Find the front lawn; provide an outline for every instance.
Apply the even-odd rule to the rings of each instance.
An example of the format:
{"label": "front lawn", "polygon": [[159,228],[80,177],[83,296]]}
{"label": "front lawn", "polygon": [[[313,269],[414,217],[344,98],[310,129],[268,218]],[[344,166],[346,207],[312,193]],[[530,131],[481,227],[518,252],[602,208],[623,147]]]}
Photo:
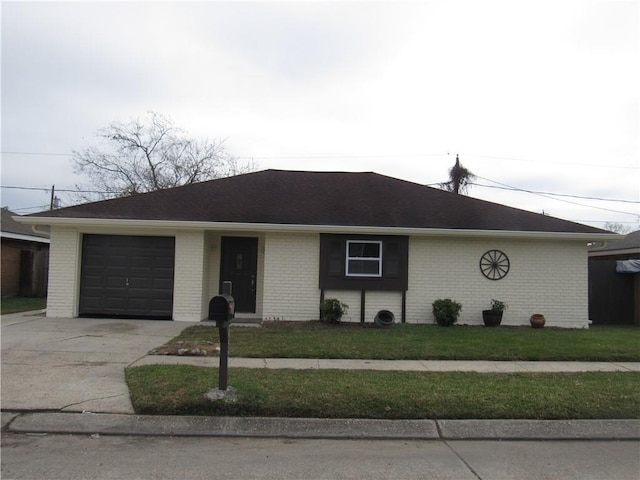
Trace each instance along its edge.
{"label": "front lawn", "polygon": [[26,297],[8,297],[6,298],[2,298],[1,302],[1,309],[0,313],[4,315],[5,314],[15,313],[27,311],[42,310],[46,308],[46,298]]}
{"label": "front lawn", "polygon": [[[440,327],[435,325],[400,324],[388,329],[363,327],[358,324],[332,326],[316,322],[266,322],[262,328],[232,327],[230,335],[230,357],[277,358],[311,358],[417,360],[507,360],[587,361],[640,361],[640,327],[599,326],[587,330],[550,328],[535,329],[528,327],[501,327],[492,328],[469,326]],[[171,342],[189,340],[218,342],[218,329],[211,325],[197,325],[186,329]]]}
{"label": "front lawn", "polygon": [[264,416],[285,417],[409,419],[421,418],[482,419],[579,419],[640,418],[640,373],[607,373],[601,372],[562,374],[485,374],[462,372],[394,372],[327,370],[278,370],[229,368],[229,384],[238,390],[236,403],[212,402],[204,397],[205,393],[218,386],[218,369],[183,365],[147,365],[126,369],[126,377],[135,411],[139,414]]}

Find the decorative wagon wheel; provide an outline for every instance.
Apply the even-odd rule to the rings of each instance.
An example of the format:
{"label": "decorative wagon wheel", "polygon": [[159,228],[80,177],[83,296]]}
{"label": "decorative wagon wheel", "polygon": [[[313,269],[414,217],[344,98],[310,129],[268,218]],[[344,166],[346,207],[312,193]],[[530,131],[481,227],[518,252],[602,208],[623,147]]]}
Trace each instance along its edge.
{"label": "decorative wagon wheel", "polygon": [[499,250],[490,250],[483,254],[480,260],[480,269],[485,277],[491,280],[499,280],[506,276],[510,267],[510,263],[506,254]]}

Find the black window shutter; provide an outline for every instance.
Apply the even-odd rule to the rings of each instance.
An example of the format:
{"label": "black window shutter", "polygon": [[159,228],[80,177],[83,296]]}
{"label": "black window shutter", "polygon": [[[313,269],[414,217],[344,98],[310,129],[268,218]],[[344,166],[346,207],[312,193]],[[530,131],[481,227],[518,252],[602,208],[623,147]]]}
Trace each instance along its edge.
{"label": "black window shutter", "polygon": [[[408,287],[408,236],[347,235],[338,234],[320,234],[320,261],[319,284],[320,289],[355,290],[402,291],[406,291]],[[356,241],[360,240],[381,241],[383,246],[382,259],[383,257],[382,277],[370,277],[346,276],[346,245],[348,240]]]}
{"label": "black window shutter", "polygon": [[344,275],[344,270],[345,252],[344,241],[337,239],[333,239],[328,242],[328,275],[335,276],[340,276]]}

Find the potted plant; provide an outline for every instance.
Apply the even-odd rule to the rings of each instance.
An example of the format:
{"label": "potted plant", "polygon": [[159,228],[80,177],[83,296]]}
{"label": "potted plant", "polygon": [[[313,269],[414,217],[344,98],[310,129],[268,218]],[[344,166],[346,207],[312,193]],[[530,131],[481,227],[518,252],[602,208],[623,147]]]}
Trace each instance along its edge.
{"label": "potted plant", "polygon": [[492,327],[500,325],[502,320],[503,314],[504,311],[507,307],[506,303],[492,298],[491,304],[491,308],[488,310],[483,310],[482,312],[484,324],[488,327]]}
{"label": "potted plant", "polygon": [[336,299],[325,299],[320,303],[321,321],[325,323],[339,324],[343,315],[348,311],[348,305]]}
{"label": "potted plant", "polygon": [[432,310],[437,323],[441,326],[450,326],[456,323],[462,306],[461,304],[451,299],[438,299],[432,303]]}
{"label": "potted plant", "polygon": [[546,322],[544,315],[539,313],[535,313],[531,315],[530,319],[530,323],[533,328],[543,328]]}

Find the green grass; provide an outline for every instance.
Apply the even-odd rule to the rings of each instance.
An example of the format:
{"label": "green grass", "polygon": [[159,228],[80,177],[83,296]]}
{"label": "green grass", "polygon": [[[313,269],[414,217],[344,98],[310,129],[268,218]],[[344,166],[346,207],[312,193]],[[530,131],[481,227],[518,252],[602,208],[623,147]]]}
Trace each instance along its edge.
{"label": "green grass", "polygon": [[617,373],[525,374],[485,374],[461,372],[434,373],[324,370],[277,370],[229,368],[229,384],[238,390],[236,403],[212,402],[204,398],[206,392],[218,386],[218,369],[183,365],[148,365],[126,369],[126,377],[135,411],[139,414],[269,416],[284,417],[415,419],[419,418],[449,419],[539,419],[640,418],[640,373],[631,372]]}
{"label": "green grass", "polygon": [[22,297],[9,297],[1,299],[1,314],[6,314],[37,310],[41,310],[46,308],[46,298]]}
{"label": "green grass", "polygon": [[[363,328],[359,324],[332,326],[314,322],[275,322],[265,324],[262,328],[232,327],[230,337],[230,355],[235,357],[318,358],[359,359],[486,360],[610,361],[640,361],[640,328],[632,327],[599,326],[587,330],[550,328],[536,329],[528,327],[502,327],[493,328],[466,326],[441,327],[433,325],[400,324],[389,329]],[[197,340],[218,341],[218,330],[215,326],[199,325],[185,329],[175,340]]]}

